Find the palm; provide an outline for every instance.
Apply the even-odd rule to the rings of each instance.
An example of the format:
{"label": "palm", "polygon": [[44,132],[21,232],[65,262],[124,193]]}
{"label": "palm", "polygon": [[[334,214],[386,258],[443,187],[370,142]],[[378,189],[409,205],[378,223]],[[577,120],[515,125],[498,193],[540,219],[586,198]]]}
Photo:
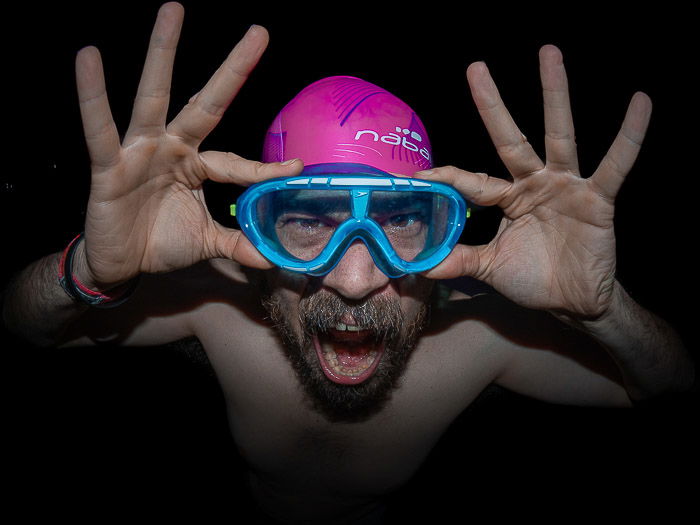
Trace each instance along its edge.
{"label": "palm", "polygon": [[[194,150],[186,146],[167,144],[168,139],[140,139],[130,146],[129,160],[105,170],[95,170],[94,179],[103,180],[103,184],[94,184],[91,192],[86,227],[91,269],[106,282],[113,281],[123,274],[136,274],[140,272],[161,272],[192,264],[205,257],[206,238],[212,230],[210,216],[201,196],[201,176],[205,171]],[[139,169],[143,164],[152,166],[148,171]],[[179,159],[176,164],[171,159]]]}
{"label": "palm", "polygon": [[512,182],[450,168],[439,168],[427,177],[453,184],[471,201],[481,205],[497,205],[504,211],[504,218],[496,236],[489,245],[474,247],[459,245],[444,262],[427,275],[433,278],[452,278],[463,275],[470,275],[481,279],[512,300],[526,307],[550,310],[583,317],[600,315],[609,304],[615,276],[614,197],[636,157],[648,123],[650,108],[648,98],[640,93],[633,98],[621,130],[607,154],[593,175],[584,179],[579,172],[565,74],[559,50],[547,45],[540,53],[545,108],[546,162],[537,156],[508,114],[488,73],[482,65],[471,66],[468,74],[475,102],[501,158],[512,176]]}
{"label": "palm", "polygon": [[[613,207],[595,195],[587,181],[563,173],[540,173],[533,175],[521,184],[537,189],[545,185],[546,191],[530,201],[517,200],[514,204],[504,206],[505,219],[498,234],[487,250],[491,262],[484,275],[496,289],[509,294],[513,300],[524,306],[533,308],[560,309],[581,314],[587,312],[579,311],[582,305],[594,311],[608,300],[614,278],[615,266],[614,248],[615,242],[612,224]],[[519,193],[530,193],[516,185],[513,191]]]}

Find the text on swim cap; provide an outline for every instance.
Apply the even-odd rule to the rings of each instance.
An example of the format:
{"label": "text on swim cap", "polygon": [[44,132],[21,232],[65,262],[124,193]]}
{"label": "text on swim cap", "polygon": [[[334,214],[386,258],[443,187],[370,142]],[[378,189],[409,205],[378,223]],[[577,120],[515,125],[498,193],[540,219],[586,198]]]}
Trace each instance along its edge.
{"label": "text on swim cap", "polygon": [[420,134],[414,131],[397,126],[395,128],[396,133],[392,132],[382,135],[375,131],[369,129],[357,131],[354,140],[359,141],[364,135],[368,135],[372,138],[373,142],[381,141],[388,144],[396,146],[401,146],[411,151],[420,153],[427,161],[431,161],[430,153],[426,147],[419,148],[418,144],[408,141],[407,136],[410,135],[410,138],[417,142],[423,142],[422,138]]}

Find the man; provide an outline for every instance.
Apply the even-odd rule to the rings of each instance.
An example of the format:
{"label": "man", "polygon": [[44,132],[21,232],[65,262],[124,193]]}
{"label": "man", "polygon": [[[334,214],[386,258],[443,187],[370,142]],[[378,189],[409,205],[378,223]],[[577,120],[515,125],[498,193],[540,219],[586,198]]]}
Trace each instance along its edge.
{"label": "man", "polygon": [[[596,171],[585,179],[579,174],[565,75],[559,50],[549,45],[541,49],[540,59],[545,100],[546,159],[539,159],[511,119],[483,63],[473,64],[467,73],[474,100],[513,182],[448,167],[397,174],[450,185],[478,206],[499,206],[506,216],[494,241],[482,247],[456,246],[440,264],[423,272],[390,277],[378,267],[364,243],[354,242],[325,276],[311,276],[275,268],[239,230],[230,230],[211,220],[200,186],[206,179],[246,186],[273,178],[299,176],[305,163],[292,157],[261,165],[230,153],[200,152],[199,145],[217,124],[265,48],[268,34],[261,27],[252,27],[210,81],[172,121],[166,122],[172,62],[182,20],[181,6],[167,3],[157,18],[129,130],[121,140],[109,112],[99,55],[93,47],[80,51],[77,61],[77,79],[84,129],[94,173],[83,239],[72,242],[68,266],[58,253],[30,266],[11,287],[5,307],[5,322],[39,345],[86,344],[113,340],[125,345],[155,345],[194,336],[200,340],[221,384],[235,441],[250,466],[252,491],[265,512],[280,521],[352,521],[374,516],[380,496],[408,481],[444,430],[488,385],[495,384],[548,402],[618,406],[690,387],[694,379],[692,363],[674,331],[633,301],[615,279],[615,246],[612,225],[614,199],[639,150],[649,119],[650,101],[641,93],[634,96],[618,137]],[[435,280],[474,276],[499,292],[481,298],[455,293],[445,302],[434,296]],[[113,310],[85,306],[91,297],[103,306],[126,297],[127,301]],[[378,389],[375,371],[391,379]],[[265,319],[269,314],[281,332],[273,331]],[[427,325],[427,305],[432,304],[431,323]],[[59,285],[58,269],[69,294]],[[260,305],[261,289],[267,310]]]}

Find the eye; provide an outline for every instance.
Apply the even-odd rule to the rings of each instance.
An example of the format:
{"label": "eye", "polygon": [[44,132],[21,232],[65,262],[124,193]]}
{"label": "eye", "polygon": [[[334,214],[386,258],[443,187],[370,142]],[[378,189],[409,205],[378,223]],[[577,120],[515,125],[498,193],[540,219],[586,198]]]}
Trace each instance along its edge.
{"label": "eye", "polygon": [[390,216],[385,222],[385,225],[395,228],[407,228],[413,226],[417,222],[421,221],[422,217],[420,213],[416,212],[411,212],[409,213],[403,213]]}
{"label": "eye", "polygon": [[316,217],[294,216],[285,216],[287,217],[282,217],[279,223],[282,228],[291,228],[303,230],[308,230],[317,229],[325,225],[325,224],[320,218]]}
{"label": "eye", "polygon": [[405,227],[409,226],[415,222],[415,218],[411,215],[407,214],[397,215],[393,216],[387,221],[389,226],[398,227]]}
{"label": "eye", "polygon": [[295,218],[287,221],[287,223],[291,223],[298,227],[305,228],[315,228],[321,226],[321,221],[317,218]]}

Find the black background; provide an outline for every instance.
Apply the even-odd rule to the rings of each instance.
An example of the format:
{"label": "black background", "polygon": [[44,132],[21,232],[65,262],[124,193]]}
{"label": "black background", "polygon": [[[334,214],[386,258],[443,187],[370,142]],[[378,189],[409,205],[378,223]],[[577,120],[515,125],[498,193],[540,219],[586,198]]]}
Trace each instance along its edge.
{"label": "black background", "polygon": [[[695,353],[697,144],[693,16],[670,6],[652,12],[622,5],[615,11],[589,3],[555,7],[476,6],[467,3],[318,5],[185,1],[186,17],[175,69],[171,107],[173,114],[198,91],[252,22],[269,28],[272,42],[258,67],[204,147],[258,158],[264,132],[278,110],[304,86],[329,74],[355,75],[382,86],[408,102],[420,115],[430,135],[436,162],[501,176],[504,172],[469,97],[464,70],[474,60],[486,61],[515,120],[540,152],[543,132],[537,53],[541,44],[559,45],[567,63],[582,172],[590,175],[613,140],[632,94],[638,89],[650,94],[655,109],[644,147],[619,196],[616,221],[619,279],[637,300],[673,323]],[[31,348],[3,334],[9,429],[13,445],[6,447],[18,499],[28,515],[37,514],[78,518],[133,514],[137,508],[155,513],[218,510],[237,513],[243,503],[240,461],[226,429],[221,396],[208,368],[173,348],[45,351]],[[398,495],[393,517],[436,517],[457,509],[466,520],[472,513],[564,519],[581,513],[671,517],[687,507],[697,487],[697,403],[691,398],[634,411],[554,407],[504,393],[487,396],[455,423],[414,481]],[[70,2],[49,7],[18,5],[4,11],[4,169],[1,176],[4,280],[33,259],[62,248],[82,227],[89,186],[89,164],[82,137],[73,76],[74,53],[84,45],[96,45],[102,51],[113,114],[121,130],[125,130],[158,1],[92,3]],[[499,214],[483,209],[469,223],[464,242],[484,242],[493,235]],[[206,187],[212,213],[223,221],[235,188]]]}

